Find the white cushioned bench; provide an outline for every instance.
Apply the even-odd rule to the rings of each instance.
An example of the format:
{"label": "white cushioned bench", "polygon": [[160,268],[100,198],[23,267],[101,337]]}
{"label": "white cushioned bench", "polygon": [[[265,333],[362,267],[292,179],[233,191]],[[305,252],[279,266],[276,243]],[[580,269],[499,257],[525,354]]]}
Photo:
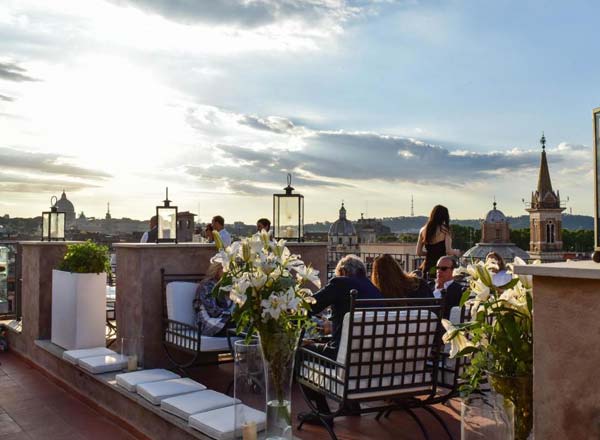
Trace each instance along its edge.
{"label": "white cushioned bench", "polygon": [[85,357],[78,360],[78,365],[85,370],[93,374],[99,374],[109,372],[118,371],[127,367],[128,357],[115,353],[102,356]]}
{"label": "white cushioned bench", "polygon": [[[244,423],[255,422],[258,432],[265,429],[266,416],[264,412],[254,409],[241,403],[233,405],[192,415],[189,418],[189,426],[217,440],[229,440],[234,438],[234,434],[239,436]],[[234,429],[234,423],[238,424]]]}
{"label": "white cushioned bench", "polygon": [[192,380],[188,378],[180,378],[176,379],[171,379],[163,381],[140,384],[135,387],[138,394],[150,402],[155,405],[159,405],[163,399],[194,392],[201,391],[207,389],[204,385]]}
{"label": "white cushioned bench", "polygon": [[187,421],[191,415],[225,407],[233,405],[235,403],[240,403],[240,401],[224,394],[211,390],[206,390],[182,395],[161,400],[161,409],[167,412],[177,416]]}
{"label": "white cushioned bench", "polygon": [[180,378],[181,376],[165,369],[153,369],[149,370],[143,370],[125,373],[116,375],[116,383],[131,392],[136,392],[137,386],[142,384]]}
{"label": "white cushioned bench", "polygon": [[109,355],[116,355],[116,352],[105,347],[95,347],[97,348],[92,348],[72,350],[67,350],[63,352],[62,356],[64,360],[74,365],[77,365],[79,360],[83,358],[90,357]]}

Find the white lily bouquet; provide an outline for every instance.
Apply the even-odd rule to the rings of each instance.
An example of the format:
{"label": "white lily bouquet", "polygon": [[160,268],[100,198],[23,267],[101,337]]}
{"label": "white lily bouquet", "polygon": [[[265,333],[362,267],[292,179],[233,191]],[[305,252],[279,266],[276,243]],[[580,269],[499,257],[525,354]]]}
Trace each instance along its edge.
{"label": "white lily bouquet", "polygon": [[[447,332],[443,336],[443,342],[451,344],[450,358],[465,356],[469,358],[470,363],[466,368],[465,377],[468,381],[460,388],[465,396],[479,389],[482,381],[487,378],[495,390],[515,404],[515,430],[518,438],[526,438],[526,434],[531,430],[532,419],[531,380],[533,369],[533,328],[532,281],[530,276],[518,276],[514,274],[514,265],[508,265],[510,278],[495,276],[499,269],[495,263],[479,263],[468,266],[466,270],[469,276],[470,287],[465,292],[461,300],[461,306],[469,307],[471,320],[461,324],[454,324],[447,320],[441,320]],[[527,264],[517,257],[513,264]],[[496,285],[493,281],[502,279],[503,285]]]}
{"label": "white lily bouquet", "polygon": [[236,305],[231,316],[237,324],[238,332],[245,332],[249,338],[256,333],[259,335],[267,372],[267,411],[272,413],[271,420],[276,420],[271,426],[267,423],[267,434],[286,437],[291,434],[291,421],[290,392],[294,355],[301,330],[312,324],[307,314],[315,300],[312,295],[312,291],[304,286],[309,282],[319,288],[321,285],[318,271],[304,264],[299,255],[292,254],[287,247],[285,240],[271,241],[268,234],[263,231],[225,248],[218,233],[213,234],[218,252],[210,261],[222,265],[224,273],[214,292],[225,292]]}
{"label": "white lily bouquet", "polygon": [[[504,376],[514,376],[531,375],[533,366],[532,287],[531,277],[513,275],[506,284],[498,286],[493,283],[498,267],[493,263],[478,262],[467,267],[470,288],[465,291],[460,303],[470,309],[471,321],[461,324],[454,324],[447,320],[441,320],[447,332],[443,336],[443,342],[451,344],[450,357],[470,356],[470,365],[467,369],[469,383],[462,389],[468,393],[477,389],[484,373],[492,373]],[[526,264],[522,259],[516,257],[514,264]],[[513,273],[513,265],[508,265],[509,269],[508,273]]]}
{"label": "white lily bouquet", "polygon": [[291,254],[284,240],[271,241],[267,233],[263,232],[236,242],[225,249],[218,233],[214,234],[218,252],[210,262],[222,264],[223,276],[215,289],[227,293],[236,306],[232,316],[237,324],[239,331],[244,331],[250,336],[256,332],[260,334],[285,332],[296,336],[309,321],[308,314],[310,307],[315,301],[312,295],[312,291],[304,286],[308,281],[320,288],[319,273],[311,267],[307,267],[298,255]]}

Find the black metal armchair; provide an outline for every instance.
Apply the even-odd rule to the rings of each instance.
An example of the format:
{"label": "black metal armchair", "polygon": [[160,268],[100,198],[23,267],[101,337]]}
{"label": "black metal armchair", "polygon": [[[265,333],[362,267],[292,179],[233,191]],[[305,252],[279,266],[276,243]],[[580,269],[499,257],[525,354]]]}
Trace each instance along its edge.
{"label": "black metal armchair", "polygon": [[186,369],[194,366],[215,364],[232,361],[230,348],[232,344],[231,337],[203,336],[201,328],[197,325],[193,311],[193,300],[198,283],[204,278],[204,274],[168,274],[161,268],[161,283],[163,310],[162,342],[167,356],[176,369],[187,375]]}
{"label": "black metal armchair", "polygon": [[[336,359],[331,359],[313,351],[308,347],[301,347],[297,356],[296,376],[308,405],[314,415],[320,420],[332,439],[337,439],[332,425],[326,421],[342,416],[352,414],[377,413],[378,417],[390,410],[404,410],[413,418],[428,439],[427,431],[413,409],[422,408],[432,414],[441,424],[450,438],[451,434],[443,421],[429,406],[437,402],[438,358],[442,348],[441,337],[442,332],[441,319],[443,307],[443,300],[428,299],[356,300],[357,291],[352,291],[350,312],[344,317],[342,335]],[[328,413],[322,413],[307,395],[305,389],[310,389],[338,403],[338,409]],[[360,407],[361,402],[372,402],[368,407]]]}

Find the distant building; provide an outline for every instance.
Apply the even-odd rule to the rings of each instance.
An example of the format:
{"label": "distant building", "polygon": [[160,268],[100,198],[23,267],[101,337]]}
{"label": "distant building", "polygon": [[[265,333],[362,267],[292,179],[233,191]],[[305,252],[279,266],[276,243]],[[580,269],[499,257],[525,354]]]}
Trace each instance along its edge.
{"label": "distant building", "polygon": [[365,219],[361,212],[361,218],[355,223],[355,228],[357,232],[359,243],[362,244],[376,243],[378,236],[391,234],[391,229],[385,225],[379,220],[372,218]]}
{"label": "distant building", "polygon": [[564,259],[562,248],[562,212],[566,208],[561,206],[559,191],[554,192],[552,187],[547,159],[545,149],[546,140],[544,134],[540,140],[542,148],[540,168],[538,180],[537,190],[532,192],[530,206],[526,209],[530,216],[530,248],[529,253],[531,258],[540,259],[543,261],[559,261]]}
{"label": "distant building", "polygon": [[497,208],[496,202],[493,202],[493,209],[488,212],[481,224],[481,241],[473,247],[466,251],[463,257],[467,261],[471,259],[480,260],[484,259],[489,252],[497,252],[504,260],[508,262],[512,261],[515,257],[519,257],[525,260],[529,258],[528,253],[514,244],[510,242],[510,230],[508,221],[504,214]]}
{"label": "distant building", "polygon": [[66,228],[74,225],[76,217],[74,206],[72,202],[67,199],[65,191],[63,190],[61,197],[56,203],[56,208],[57,206],[58,211],[65,212],[65,218]]}
{"label": "distant building", "polygon": [[194,233],[194,217],[197,215],[188,211],[187,211],[177,213],[177,219],[178,223],[177,228],[177,240],[180,242],[192,242]]}
{"label": "distant building", "polygon": [[339,211],[339,212],[339,218],[335,222],[331,224],[328,235],[329,246],[330,250],[340,251],[355,252],[358,250],[358,236],[354,226],[351,221],[346,218],[346,210],[343,202]]}

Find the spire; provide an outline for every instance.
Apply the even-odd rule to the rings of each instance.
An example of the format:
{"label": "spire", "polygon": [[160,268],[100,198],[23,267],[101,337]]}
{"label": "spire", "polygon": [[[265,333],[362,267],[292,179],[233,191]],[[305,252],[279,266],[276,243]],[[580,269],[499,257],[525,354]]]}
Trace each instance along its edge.
{"label": "spire", "polygon": [[540,142],[542,146],[543,151],[545,151],[545,147],[546,139],[543,131],[540,141]]}
{"label": "spire", "polygon": [[537,191],[541,200],[543,200],[545,194],[549,192],[553,192],[552,187],[545,149],[545,144],[546,140],[544,134],[542,134],[542,138],[540,140],[542,147],[541,160],[539,176],[538,180]]}
{"label": "spire", "polygon": [[339,219],[346,219],[346,210],[344,206],[344,202],[342,200],[342,204],[341,207],[339,211]]}

